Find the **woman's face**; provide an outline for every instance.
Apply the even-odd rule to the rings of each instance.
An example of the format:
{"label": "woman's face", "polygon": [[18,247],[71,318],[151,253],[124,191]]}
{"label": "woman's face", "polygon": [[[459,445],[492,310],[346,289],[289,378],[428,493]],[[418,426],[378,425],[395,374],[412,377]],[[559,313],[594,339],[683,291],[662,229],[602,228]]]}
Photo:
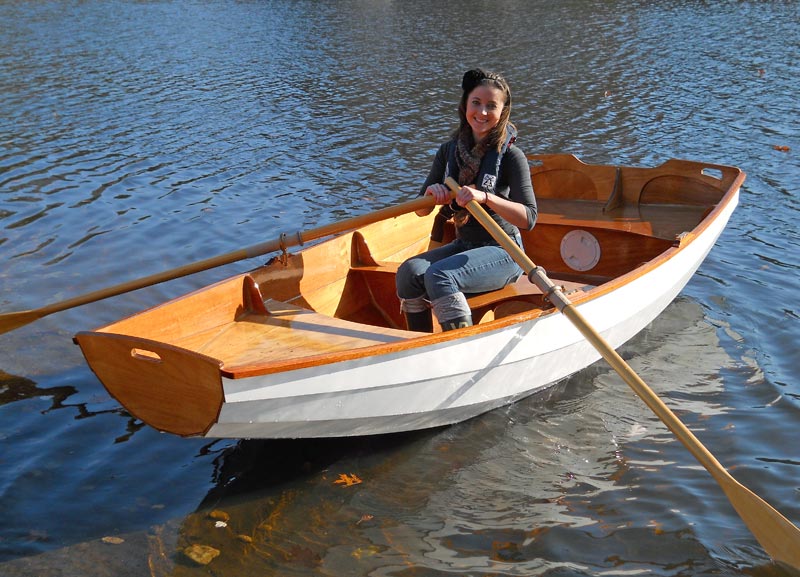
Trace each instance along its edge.
{"label": "woman's face", "polygon": [[472,130],[475,142],[481,142],[499,122],[505,102],[504,92],[493,86],[479,85],[468,95],[466,105],[466,119]]}

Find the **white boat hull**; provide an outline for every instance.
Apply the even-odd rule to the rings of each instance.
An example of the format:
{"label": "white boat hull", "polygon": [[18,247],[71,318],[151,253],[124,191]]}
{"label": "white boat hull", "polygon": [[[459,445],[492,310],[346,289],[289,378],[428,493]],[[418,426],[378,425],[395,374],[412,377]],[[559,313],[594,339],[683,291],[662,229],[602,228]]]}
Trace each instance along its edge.
{"label": "white boat hull", "polygon": [[[374,358],[370,357],[241,379],[223,379],[224,400],[217,422],[207,431],[206,437],[261,438],[333,437],[378,434],[436,427],[463,421],[541,390],[597,361],[601,357],[564,315],[554,312],[496,330],[428,346],[400,351]],[[616,349],[653,321],[679,294],[718,239],[738,201],[738,194],[715,220],[686,246],[672,249],[671,257],[645,273],[632,272],[630,282],[576,306],[583,317]]]}

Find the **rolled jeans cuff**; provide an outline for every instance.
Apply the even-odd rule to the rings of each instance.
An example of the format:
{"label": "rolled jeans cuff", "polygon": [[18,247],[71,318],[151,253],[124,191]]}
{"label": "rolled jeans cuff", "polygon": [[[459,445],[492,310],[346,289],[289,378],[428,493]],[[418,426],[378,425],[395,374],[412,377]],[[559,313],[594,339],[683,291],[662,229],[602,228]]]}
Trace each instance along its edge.
{"label": "rolled jeans cuff", "polygon": [[419,297],[407,299],[401,298],[400,297],[401,311],[405,313],[417,313],[427,311],[430,307],[430,302],[423,296]]}
{"label": "rolled jeans cuff", "polygon": [[436,316],[440,323],[450,320],[466,316],[471,316],[471,310],[463,293],[459,292],[441,297],[432,301],[431,305]]}

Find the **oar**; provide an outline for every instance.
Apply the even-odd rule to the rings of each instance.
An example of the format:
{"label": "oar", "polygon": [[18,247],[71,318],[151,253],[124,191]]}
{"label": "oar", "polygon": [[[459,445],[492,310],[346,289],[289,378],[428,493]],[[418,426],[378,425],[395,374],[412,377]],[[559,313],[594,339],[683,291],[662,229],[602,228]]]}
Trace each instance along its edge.
{"label": "oar", "polygon": [[[466,207],[474,218],[479,221],[523,269],[531,280],[547,297],[576,327],[633,390],[674,434],[719,484],[744,522],[768,554],[775,560],[800,570],[800,530],[780,513],[753,492],[734,479],[720,463],[664,403],[658,396],[630,367],[598,332],[591,326],[557,286],[548,278],[545,271],[533,263],[527,255],[486,212],[480,204],[473,200]],[[450,177],[446,184],[455,192],[461,187]]]}
{"label": "oar", "polygon": [[11,331],[51,314],[125,293],[213,268],[294,246],[302,245],[306,242],[352,230],[370,224],[433,206],[435,200],[430,196],[423,196],[407,202],[309,230],[281,235],[276,239],[245,248],[135,280],[130,281],[75,297],[36,309],[0,314],[0,334]]}

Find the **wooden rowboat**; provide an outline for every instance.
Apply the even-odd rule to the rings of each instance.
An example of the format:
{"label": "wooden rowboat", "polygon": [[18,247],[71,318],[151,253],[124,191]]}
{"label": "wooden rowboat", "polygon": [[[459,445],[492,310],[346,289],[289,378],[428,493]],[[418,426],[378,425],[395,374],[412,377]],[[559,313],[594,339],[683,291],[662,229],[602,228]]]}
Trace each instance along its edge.
{"label": "wooden rowboat", "polygon": [[[93,371],[112,395],[134,416],[157,429],[183,436],[250,438],[286,438],[364,435],[421,429],[456,423],[530,395],[597,361],[601,355],[526,277],[500,291],[468,296],[476,326],[448,332],[420,333],[406,330],[395,292],[395,273],[400,262],[436,244],[430,239],[432,218],[407,214],[362,226],[291,254],[285,251],[263,266],[92,331],[78,333],[75,338]],[[523,235],[525,251],[569,297],[574,306],[613,347],[619,347],[649,324],[679,293],[708,254],[736,206],[744,173],[737,168],[675,159],[653,168],[588,165],[569,155],[533,155],[528,158],[540,213],[536,227]]]}

